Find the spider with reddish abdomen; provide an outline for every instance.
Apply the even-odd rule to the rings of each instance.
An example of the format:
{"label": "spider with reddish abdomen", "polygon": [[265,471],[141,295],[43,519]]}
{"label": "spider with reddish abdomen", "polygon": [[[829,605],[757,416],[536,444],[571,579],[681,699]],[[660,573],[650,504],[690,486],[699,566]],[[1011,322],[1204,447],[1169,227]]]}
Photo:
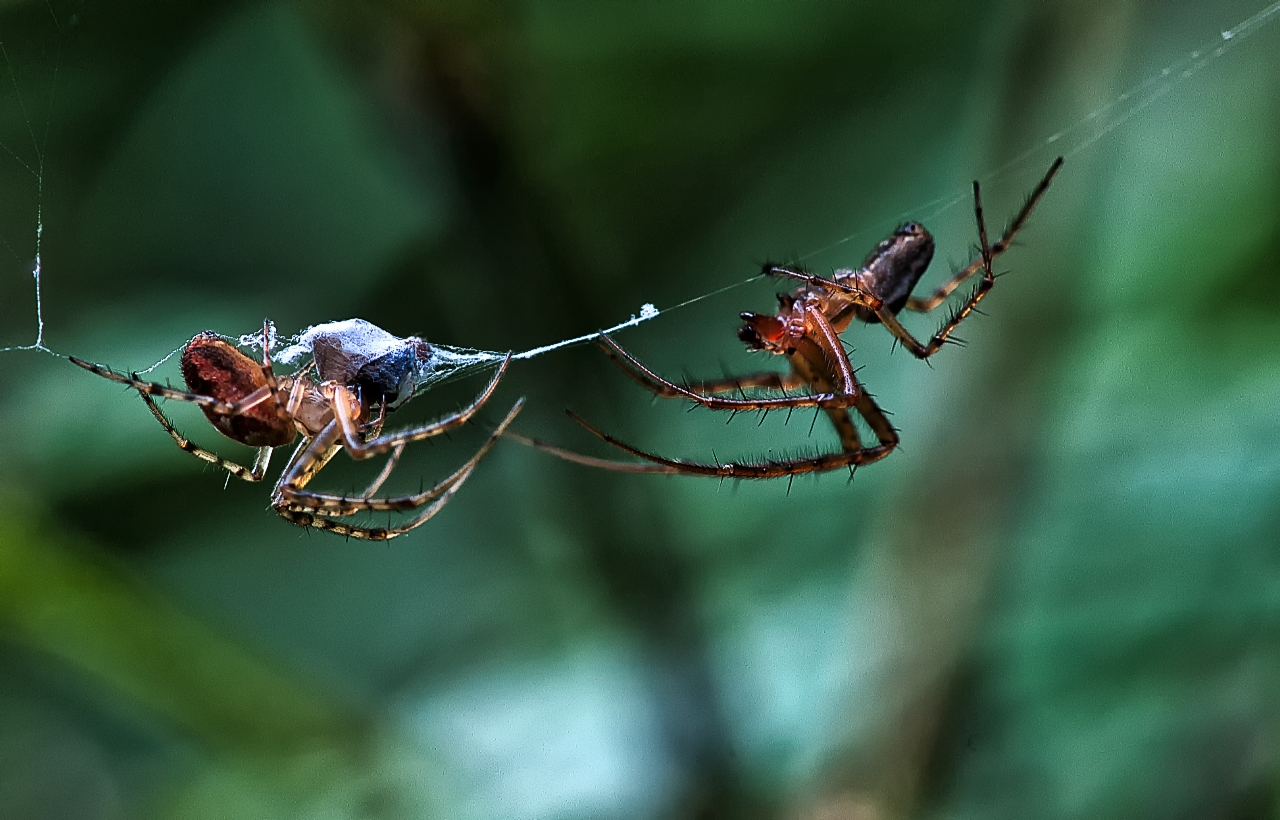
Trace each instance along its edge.
{"label": "spider with reddish abdomen", "polygon": [[[518,400],[481,448],[457,470],[428,490],[400,496],[374,497],[394,469],[407,444],[437,436],[466,424],[494,393],[510,359],[503,360],[487,386],[469,406],[430,423],[382,435],[386,413],[413,396],[432,365],[433,348],[418,337],[399,338],[361,319],[316,326],[303,334],[313,361],[294,374],[275,376],[269,351],[273,334],[269,321],[263,325],[261,363],[211,331],[200,333],[184,347],[180,368],[189,391],[181,391],[72,357],[73,364],[137,390],[150,411],[181,449],[243,480],[257,482],[264,477],[273,450],[303,437],[272,491],[272,508],[288,522],[360,539],[386,540],[409,531],[428,521],[454,496],[521,409],[523,400]],[[195,403],[220,434],[259,450],[250,469],[201,448],[182,436],[156,404],[153,397]],[[343,448],[355,460],[390,453],[385,466],[363,493],[351,496],[319,492],[306,488],[315,475]],[[333,519],[361,512],[404,512],[427,508],[400,525],[383,527],[354,526]]]}
{"label": "spider with reddish abdomen", "polygon": [[[737,479],[761,479],[856,467],[883,459],[899,444],[898,432],[860,381],[838,336],[855,320],[883,324],[905,348],[918,358],[927,359],[949,342],[956,327],[974,311],[996,282],[992,260],[1006,252],[1051,184],[1064,159],[1057,158],[997,242],[989,245],[978,181],[972,183],[979,242],[979,256],[924,298],[911,295],[933,257],[935,244],[927,229],[913,221],[900,227],[872,251],[859,269],[838,269],[827,279],[800,268],[766,264],[763,274],[797,280],[804,284],[790,292],[777,295],[781,306],[775,315],[744,312],[738,334],[750,349],[786,356],[790,373],[768,372],[679,385],[657,375],[606,335],[600,335],[600,346],[630,377],[659,397],[682,399],[710,409],[740,412],[817,408],[826,413],[840,438],[841,451],[800,458],[711,464],[657,455],[634,447],[601,430],[570,411],[570,416],[596,437],[649,463],[619,462],[587,456],[523,436],[513,437],[568,460],[607,469],[633,472],[694,474]],[[927,342],[919,342],[897,319],[902,309],[927,313],[942,304],[961,284],[981,270],[982,275],[976,287]],[[864,446],[850,409],[863,418],[878,441]],[[752,396],[747,390],[774,392]]]}

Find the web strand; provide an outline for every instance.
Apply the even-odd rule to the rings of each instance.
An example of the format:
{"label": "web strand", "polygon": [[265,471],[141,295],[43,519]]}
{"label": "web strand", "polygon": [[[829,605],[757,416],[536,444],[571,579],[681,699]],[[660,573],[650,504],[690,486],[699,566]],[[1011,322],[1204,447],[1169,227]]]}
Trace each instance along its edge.
{"label": "web strand", "polygon": [[[44,324],[42,287],[43,199],[45,163],[56,95],[58,73],[61,59],[61,45],[60,41],[55,57],[48,106],[42,140],[36,137],[35,128],[28,113],[7,48],[0,39],[0,51],[36,157],[35,169],[5,144],[0,143],[0,147],[23,168],[34,175],[37,187],[35,256],[32,271],[34,283],[37,333],[35,343],[28,345],[0,348],[0,352],[35,350],[62,358],[62,354],[56,353],[44,344]],[[51,6],[46,2],[59,33],[61,29]],[[3,245],[17,258],[22,261],[6,240]]]}
{"label": "web strand", "polygon": [[612,327],[528,350],[512,355],[513,360],[530,359],[560,349],[591,341],[603,335],[612,334],[625,329],[636,326],[657,317],[663,313],[668,313],[748,284],[763,278],[765,274],[758,274],[749,278],[684,301],[660,311],[650,302],[642,306],[639,316],[633,315],[627,320]]}
{"label": "web strand", "polygon": [[[987,180],[1000,177],[1051,147],[1070,158],[1089,148],[1261,29],[1280,17],[1280,0],[1275,1],[1157,72],[1146,77],[1102,106],[978,177]],[[66,358],[45,346],[42,291],[43,194],[45,150],[51,113],[45,129],[45,146],[37,140],[4,43],[0,40],[0,50],[38,159],[34,167],[6,145],[0,144],[0,149],[37,178],[35,263],[32,272],[35,285],[37,337],[32,345],[0,348],[0,352],[34,350]],[[637,326],[645,322],[759,280],[762,273],[691,298],[661,310],[648,303],[637,315],[606,329],[554,342],[510,355],[512,359],[527,360]],[[967,199],[968,188],[960,188],[903,211],[895,218],[899,221],[921,213],[924,221],[933,219]],[[506,353],[444,347],[457,359],[457,372],[493,364],[507,357]],[[798,257],[801,262],[843,245],[868,233],[865,228]],[[180,351],[180,347],[142,373],[151,372]],[[1092,131],[1080,134],[1092,126]]]}
{"label": "web strand", "polygon": [[[1221,31],[1218,37],[1189,52],[1185,57],[1166,66],[1137,83],[1101,107],[1026,149],[1009,160],[979,176],[981,180],[997,179],[1033,157],[1065,140],[1071,147],[1059,150],[1067,160],[1090,147],[1236,46],[1248,37],[1280,16],[1280,0],[1276,1],[1230,29]],[[947,195],[937,197],[908,209],[897,215],[895,222],[923,214],[921,220],[927,222],[965,201],[969,195],[969,188],[963,185]],[[801,256],[798,261],[804,261],[868,234],[868,229],[862,229]],[[1104,123],[1094,131],[1073,144],[1067,138],[1100,121]],[[1133,103],[1114,117],[1107,116],[1128,103]]]}

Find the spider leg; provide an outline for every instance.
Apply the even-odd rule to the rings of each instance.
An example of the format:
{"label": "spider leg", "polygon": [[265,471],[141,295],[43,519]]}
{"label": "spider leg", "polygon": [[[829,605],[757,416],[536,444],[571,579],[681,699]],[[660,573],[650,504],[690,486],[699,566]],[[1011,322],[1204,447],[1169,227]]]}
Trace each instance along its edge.
{"label": "spider leg", "polygon": [[857,380],[851,363],[835,331],[822,311],[815,307],[809,307],[804,311],[817,333],[811,337],[818,346],[839,380],[841,394],[853,398],[862,392],[861,387]]}
{"label": "spider leg", "polygon": [[437,497],[458,481],[464,480],[494,445],[521,409],[522,402],[518,402],[482,447],[456,471],[433,487],[419,493],[390,497],[375,498],[369,493],[356,497],[304,490],[295,484],[284,488],[284,495],[292,498],[289,508],[296,511],[307,511],[330,515],[345,515],[360,511],[402,511],[416,508]]}
{"label": "spider leg", "polygon": [[385,422],[387,410],[386,403],[380,404],[378,417],[372,421],[366,423],[362,428],[362,432],[369,431],[365,434],[367,438],[376,438],[381,435]]}
{"label": "spider leg", "polygon": [[771,398],[733,399],[704,395],[664,379],[646,367],[622,348],[607,335],[601,334],[600,346],[631,378],[657,395],[666,398],[680,398],[687,399],[707,408],[743,411],[764,410],[810,406],[826,407],[849,407],[855,402],[853,396],[830,392]]}
{"label": "spider leg", "polygon": [[[568,461],[588,466],[622,472],[660,474],[675,474],[688,471],[681,466],[691,462],[674,459],[661,460],[656,463],[623,462],[584,455],[538,439],[507,431],[506,436],[520,443],[551,454]],[[842,408],[826,410],[839,435],[844,452],[857,452],[863,450],[858,432],[850,417],[849,412]],[[571,412],[570,416],[588,429],[608,442],[630,452],[639,452],[601,432]],[[819,469],[836,469],[847,464],[839,464]],[[698,474],[712,474],[700,470]],[[717,470],[724,465],[716,465]],[[655,456],[651,462],[660,458]],[[702,465],[709,469],[711,465]]]}
{"label": "spider leg", "polygon": [[424,425],[378,436],[365,442],[359,434],[359,426],[349,411],[350,404],[342,394],[350,389],[340,385],[335,387],[334,414],[342,429],[343,441],[350,455],[356,459],[363,459],[385,452],[393,447],[436,436],[466,424],[493,394],[510,361],[509,353],[487,386],[470,405],[454,413]]}
{"label": "spider leg", "polygon": [[[823,454],[807,458],[774,460],[768,459],[753,463],[732,462],[711,464],[659,456],[642,450],[626,443],[595,427],[585,420],[569,411],[570,416],[590,432],[615,447],[667,469],[651,470],[639,470],[640,465],[574,456],[571,460],[602,468],[631,472],[656,472],[689,474],[741,479],[763,479],[861,466],[882,459],[896,447],[896,434],[893,441],[851,451]],[[564,457],[556,448],[548,451]]]}
{"label": "spider leg", "polygon": [[282,420],[287,421],[291,418],[286,400],[281,394],[278,383],[273,371],[270,355],[270,346],[271,336],[274,329],[270,320],[264,320],[262,336],[262,373],[267,383],[266,387],[275,404],[277,417]]}
{"label": "spider leg", "polygon": [[[1007,251],[1016,235],[1025,225],[1032,211],[1046,192],[1063,163],[1063,157],[1058,157],[1044,177],[1031,194],[1002,237],[989,248],[992,259]],[[928,297],[910,297],[906,305],[906,309],[918,312],[925,312],[933,310],[940,304],[966,279],[984,267],[984,260],[980,258],[955,274]]]}
{"label": "spider leg", "polygon": [[[660,464],[627,462],[621,462],[584,455],[535,438],[512,432],[506,432],[505,436],[527,446],[552,454],[564,460],[588,466],[618,471],[638,473],[676,474],[678,469]],[[569,415],[576,420],[580,419],[570,411]]]}
{"label": "spider leg", "polygon": [[181,435],[163,413],[147,393],[139,393],[148,408],[181,449],[201,460],[214,465],[243,480],[254,482],[261,481],[266,472],[272,451],[271,447],[258,448],[253,467],[249,469],[198,446]]}
{"label": "spider leg", "polygon": [[836,292],[845,296],[850,305],[859,305],[873,311],[879,309],[883,303],[881,299],[861,285],[860,279],[855,276],[844,277],[844,282],[838,279],[819,276],[800,269],[794,270],[783,266],[773,265],[766,265],[763,270],[764,275],[788,277],[804,282],[807,286]]}
{"label": "spider leg", "polygon": [[72,363],[105,378],[131,387],[143,395],[193,403],[210,412],[222,415],[233,415],[242,413],[269,399],[274,399],[278,418],[285,419],[290,417],[288,406],[282,395],[273,372],[268,348],[272,326],[269,320],[264,320],[263,335],[263,354],[262,371],[267,384],[235,402],[227,402],[208,396],[174,389],[165,385],[140,379],[136,373],[129,374],[119,373],[105,366],[88,362],[73,356],[67,357]]}
{"label": "spider leg", "polygon": [[296,486],[305,486],[342,449],[336,431],[336,425],[332,422],[314,437],[304,439],[295,450],[273,489],[273,504],[278,500],[285,485],[291,483]]}
{"label": "spider leg", "polygon": [[[354,498],[364,499],[373,496],[387,479],[396,467],[404,449],[404,445],[400,444],[393,448],[390,456],[379,473],[364,491]],[[289,508],[294,511],[309,512],[326,516],[340,516],[349,515],[361,510],[356,507],[317,507],[296,503],[290,503]],[[341,447],[336,445],[331,452],[336,453]],[[344,499],[351,497],[339,496]]]}
{"label": "spider leg", "polygon": [[[379,473],[360,496],[364,497],[372,496],[383,484],[397,465],[404,449],[404,444],[399,444],[392,448],[391,455]],[[306,483],[342,449],[341,443],[334,442],[326,451],[302,483]],[[380,433],[386,417],[386,407],[384,403],[380,408],[378,417],[362,426],[362,431],[368,428],[374,437]],[[297,510],[317,513],[324,515],[345,515],[350,513],[342,512],[329,512],[320,510],[308,509],[293,505]],[[290,412],[296,412],[291,401]],[[293,462],[291,458],[290,465],[286,465],[286,473]],[[301,448],[294,453],[296,457]],[[280,490],[278,484],[276,490]]]}
{"label": "spider leg", "polygon": [[979,259],[954,274],[949,280],[939,287],[928,297],[909,297],[905,306],[906,309],[915,312],[927,312],[933,310],[946,300],[957,287],[983,267],[982,260]]}
{"label": "spider leg", "polygon": [[153,382],[141,380],[136,377],[117,372],[105,366],[88,362],[69,355],[68,359],[74,364],[107,379],[132,387],[142,394],[180,401],[193,403],[212,412],[220,414],[232,414],[237,411],[235,405],[211,397],[178,390]]}
{"label": "spider leg", "polygon": [[697,381],[689,384],[688,389],[703,396],[739,392],[750,389],[792,390],[804,386],[805,381],[794,373],[781,373],[769,371],[721,379]]}
{"label": "spider leg", "polygon": [[[506,437],[525,445],[554,455],[564,460],[588,466],[624,472],[662,474],[674,474],[682,471],[677,467],[662,463],[648,463],[622,462],[585,455],[538,439],[513,432],[506,432]],[[861,450],[862,446],[859,433],[847,410],[843,408],[833,408],[826,411],[836,430],[845,453]],[[570,416],[593,432],[599,434],[597,430],[570,411]],[[879,408],[871,403],[877,413]]]}
{"label": "spider leg", "polygon": [[397,465],[403,453],[405,446],[404,442],[394,446],[389,457],[380,472],[362,494],[362,497],[370,497],[380,489]]}
{"label": "spider leg", "polygon": [[[840,382],[840,392],[828,395],[839,397],[843,401],[826,404],[809,401],[808,406],[820,406],[829,414],[841,440],[842,452],[797,459],[770,460],[754,463],[735,462],[710,464],[659,456],[636,448],[604,432],[570,411],[570,417],[607,443],[652,463],[644,464],[618,462],[586,456],[532,439],[517,437],[522,442],[567,460],[591,466],[627,472],[681,473],[714,476],[721,478],[768,478],[860,466],[884,458],[898,445],[899,437],[883,412],[857,381],[851,364],[833,328],[817,308],[809,308],[809,318],[815,332],[808,337],[814,346],[812,355],[827,366],[822,378]],[[680,397],[688,397],[689,391],[675,386],[653,374],[605,336],[610,346],[637,369],[631,375],[661,396],[661,388],[672,388]],[[847,408],[851,406],[864,417],[880,441],[875,447],[863,447]],[[703,397],[705,406],[720,400]],[[640,378],[640,373],[653,381],[654,385]],[[744,409],[738,401],[733,409]]]}
{"label": "spider leg", "polygon": [[862,448],[860,435],[847,409],[841,408],[835,408],[826,410],[828,416],[834,427],[840,440],[843,451],[850,452],[858,450]]}
{"label": "spider leg", "polygon": [[973,182],[975,215],[980,239],[980,258],[956,274],[930,297],[924,299],[908,300],[907,308],[919,311],[933,310],[963,281],[980,270],[984,273],[977,287],[934,335],[928,344],[922,344],[912,336],[890,311],[882,307],[875,311],[878,318],[911,353],[921,359],[930,357],[947,342],[952,332],[977,306],[994,285],[995,277],[991,261],[1008,250],[1017,234],[1025,225],[1031,213],[1045,193],[1062,165],[1064,159],[1060,156],[1054,162],[999,240],[991,245],[988,241],[978,181]]}
{"label": "spider leg", "polygon": [[[805,311],[817,333],[811,336],[834,373],[838,375],[841,383],[841,392],[853,398],[853,406],[869,425],[876,436],[880,447],[887,447],[890,452],[899,442],[898,434],[879,407],[858,381],[848,355],[837,334],[822,311],[812,306]],[[857,429],[845,408],[824,407],[835,428],[845,454],[864,450]]]}
{"label": "spider leg", "polygon": [[[286,472],[277,486],[277,497],[273,504],[280,515],[292,523],[305,527],[314,527],[345,536],[368,540],[386,540],[414,529],[434,517],[462,486],[481,460],[497,442],[522,408],[524,400],[519,400],[481,448],[456,471],[433,487],[420,493],[388,498],[350,498],[304,490],[306,482],[319,470],[307,463],[321,450],[330,448],[341,439],[342,433],[336,420],[328,425]],[[417,509],[428,502],[433,502],[410,521],[395,527],[359,527],[338,522],[322,516],[326,514],[341,515],[358,511],[399,511]]]}

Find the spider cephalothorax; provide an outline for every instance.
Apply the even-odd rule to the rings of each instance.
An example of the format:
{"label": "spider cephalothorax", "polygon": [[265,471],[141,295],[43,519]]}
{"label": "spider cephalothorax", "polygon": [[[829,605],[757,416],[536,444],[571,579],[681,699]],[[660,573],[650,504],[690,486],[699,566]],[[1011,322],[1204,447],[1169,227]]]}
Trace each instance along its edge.
{"label": "spider cephalothorax", "polygon": [[[900,227],[873,250],[859,269],[837,270],[830,280],[852,286],[850,290],[832,289],[822,285],[808,285],[793,292],[777,294],[781,310],[775,315],[746,312],[741,314],[744,324],[739,330],[739,336],[750,348],[789,355],[784,338],[804,334],[803,310],[806,302],[818,304],[836,332],[842,332],[855,317],[867,323],[879,323],[878,307],[897,315],[907,304],[912,291],[925,272],[933,257],[935,245],[932,235],[919,223],[909,222]],[[792,271],[782,266],[767,263],[764,267],[765,275],[792,275]],[[808,275],[795,268],[796,275]]]}
{"label": "spider cephalothorax", "polygon": [[[739,412],[819,408],[829,416],[841,441],[842,451],[800,458],[709,464],[654,455],[620,441],[571,413],[572,417],[601,439],[650,463],[638,464],[596,459],[530,439],[523,440],[566,459],[610,469],[640,472],[687,473],[730,478],[765,478],[855,467],[886,457],[900,440],[885,414],[860,383],[838,335],[856,319],[884,325],[906,349],[919,358],[928,358],[952,339],[952,332],[977,306],[996,282],[991,260],[1006,251],[1062,165],[1058,157],[998,241],[989,245],[977,181],[973,185],[975,212],[979,236],[979,256],[924,299],[911,295],[934,255],[934,239],[923,226],[912,221],[900,227],[874,249],[858,269],[837,269],[828,279],[798,267],[766,264],[764,274],[800,280],[800,287],[779,296],[779,309],[775,314],[743,313],[738,335],[749,348],[787,357],[790,373],[764,372],[712,381],[678,385],[654,373],[605,335],[599,343],[629,376],[660,397],[685,399],[706,408]],[[982,275],[976,288],[927,342],[919,342],[896,318],[903,309],[925,312],[940,306],[960,284],[980,271]],[[864,445],[849,410],[860,415],[878,441],[875,445]]]}
{"label": "spider cephalothorax", "polygon": [[[467,423],[494,392],[507,364],[504,360],[485,389],[467,408],[427,424],[382,436],[386,412],[411,397],[430,362],[431,347],[416,337],[401,339],[358,319],[314,328],[315,336],[306,341],[313,362],[293,374],[276,377],[268,350],[273,335],[270,323],[263,325],[261,363],[211,331],[198,334],[184,347],[180,367],[189,391],[180,391],[72,357],[70,361],[99,375],[136,389],[154,416],[182,449],[246,481],[262,480],[273,449],[303,438],[273,489],[272,505],[278,514],[293,523],[363,539],[384,540],[409,531],[434,516],[458,490],[519,411],[518,401],[488,440],[462,467],[433,487],[418,493],[393,497],[373,497],[389,476],[407,443],[436,436]],[[180,435],[153,400],[153,396],[195,403],[217,430],[233,440],[259,449],[252,468],[246,468],[199,447]],[[363,494],[351,496],[314,492],[305,487],[341,448],[358,460],[390,452],[386,465]],[[365,511],[409,511],[429,504],[415,517],[397,526],[367,527],[346,524],[332,519]]]}

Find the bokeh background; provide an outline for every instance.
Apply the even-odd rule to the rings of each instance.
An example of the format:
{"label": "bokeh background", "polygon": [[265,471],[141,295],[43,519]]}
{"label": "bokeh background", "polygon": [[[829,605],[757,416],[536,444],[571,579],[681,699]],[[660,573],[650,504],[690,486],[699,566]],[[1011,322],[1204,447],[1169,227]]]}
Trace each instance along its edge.
{"label": "bokeh background", "polygon": [[[804,259],[818,271],[854,264],[902,218],[925,219],[940,243],[929,285],[966,260],[976,238],[967,184],[980,175],[991,224],[1011,216],[1058,151],[1070,156],[984,307],[930,367],[898,351],[881,327],[848,331],[863,378],[903,431],[902,450],[857,474],[745,484],[591,471],[505,441],[436,520],[391,544],[369,545],[292,528],[269,512],[267,486],[226,480],[176,449],[133,394],[42,352],[0,353],[0,816],[10,818],[1256,818],[1277,816],[1280,583],[1280,25],[1271,24],[1201,65],[1189,53],[1259,10],[1258,0],[880,3],[298,2],[3,3],[4,77],[0,94],[0,345],[30,344],[35,332],[30,270],[41,212],[47,345],[122,369],[146,368],[202,329],[249,334],[268,316],[286,332],[350,316],[449,345],[520,350],[623,321],[646,301],[665,307],[749,277],[763,259]],[[726,417],[654,401],[587,345],[515,365],[484,415],[491,423],[524,394],[519,430],[600,456],[611,453],[562,415],[566,406],[650,450],[704,460],[834,447],[826,420]],[[707,377],[771,366],[735,339],[738,311],[771,309],[773,284],[759,281],[662,316],[618,338],[659,372]],[[405,456],[397,488],[445,476],[484,439],[483,426]],[[395,414],[396,423],[425,420],[470,399],[484,377],[439,386]],[[183,431],[228,457],[247,458],[189,407],[168,406]],[[319,482],[341,492],[377,468],[338,459]]]}

